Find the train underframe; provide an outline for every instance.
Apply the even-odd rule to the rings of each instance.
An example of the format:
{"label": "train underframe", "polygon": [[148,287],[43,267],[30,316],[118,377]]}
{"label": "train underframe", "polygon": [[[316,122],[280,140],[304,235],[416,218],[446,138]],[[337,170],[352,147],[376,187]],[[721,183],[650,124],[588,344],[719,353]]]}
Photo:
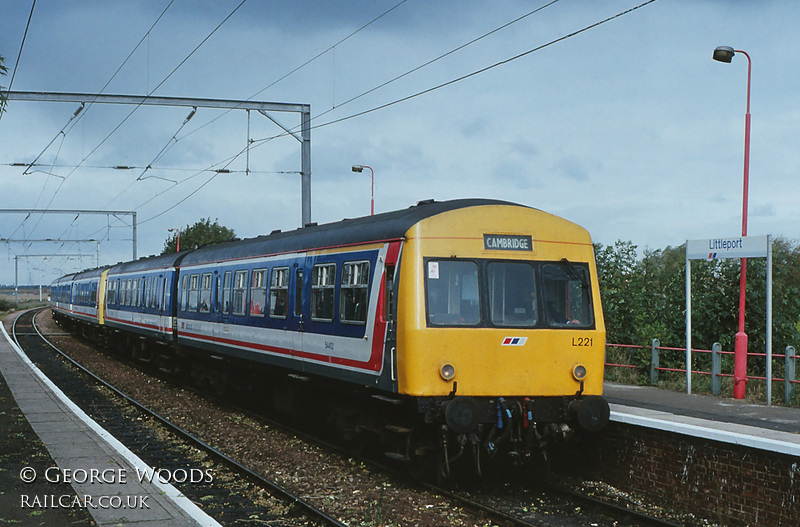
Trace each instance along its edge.
{"label": "train underframe", "polygon": [[447,479],[456,471],[480,476],[490,460],[506,460],[518,465],[547,463],[547,447],[555,442],[568,441],[578,431],[599,431],[608,422],[609,408],[605,398],[577,393],[556,397],[473,397],[467,396],[411,397],[377,391],[373,389],[225,356],[108,328],[101,328],[61,316],[53,316],[63,327],[121,357],[132,360],[188,383],[203,393],[234,400],[256,411],[276,414],[325,438],[343,441],[357,450],[369,449],[408,466],[414,475]]}

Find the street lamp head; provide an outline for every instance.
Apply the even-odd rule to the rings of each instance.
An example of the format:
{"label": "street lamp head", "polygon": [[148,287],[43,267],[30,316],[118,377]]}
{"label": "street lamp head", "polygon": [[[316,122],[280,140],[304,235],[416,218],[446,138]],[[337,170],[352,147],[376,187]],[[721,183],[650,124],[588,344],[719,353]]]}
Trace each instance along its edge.
{"label": "street lamp head", "polygon": [[727,63],[731,63],[735,52],[733,48],[729,46],[719,46],[714,50],[713,55],[713,59],[717,61]]}
{"label": "street lamp head", "polygon": [[362,172],[364,167],[361,165],[353,165],[352,167],[352,171],[355,172],[360,173]]}

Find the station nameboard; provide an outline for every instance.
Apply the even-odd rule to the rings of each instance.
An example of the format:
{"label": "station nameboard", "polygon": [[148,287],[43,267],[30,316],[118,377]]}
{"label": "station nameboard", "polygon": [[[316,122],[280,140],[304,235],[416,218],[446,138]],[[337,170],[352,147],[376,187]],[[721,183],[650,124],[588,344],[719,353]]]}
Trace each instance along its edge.
{"label": "station nameboard", "polygon": [[708,260],[734,258],[766,257],[768,250],[768,236],[758,236],[756,237],[746,237],[718,238],[695,240],[687,240],[686,245],[686,255],[687,259],[704,259]]}

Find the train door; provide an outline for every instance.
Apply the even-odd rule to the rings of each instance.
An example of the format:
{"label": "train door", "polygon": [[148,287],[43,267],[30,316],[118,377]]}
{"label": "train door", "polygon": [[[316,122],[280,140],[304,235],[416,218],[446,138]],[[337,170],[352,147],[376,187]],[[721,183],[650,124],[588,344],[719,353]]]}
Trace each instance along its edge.
{"label": "train door", "polygon": [[291,352],[294,357],[303,349],[303,336],[304,336],[307,307],[305,304],[304,285],[304,266],[296,264],[290,287],[292,302],[291,309],[289,314],[287,327],[292,335],[292,346]]}
{"label": "train door", "polygon": [[107,269],[101,273],[98,285],[97,311],[98,315],[98,322],[101,326],[105,323],[105,319],[107,280],[108,270]]}
{"label": "train door", "polygon": [[213,330],[215,340],[218,339],[228,338],[230,331],[231,301],[233,278],[232,271],[225,271],[222,276],[218,275],[216,277],[215,307],[216,315],[216,323]]}

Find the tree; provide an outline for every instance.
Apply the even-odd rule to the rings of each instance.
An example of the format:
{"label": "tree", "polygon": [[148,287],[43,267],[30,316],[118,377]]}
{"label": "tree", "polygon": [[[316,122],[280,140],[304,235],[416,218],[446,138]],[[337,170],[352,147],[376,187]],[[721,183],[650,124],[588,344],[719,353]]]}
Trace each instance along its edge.
{"label": "tree", "polygon": [[[653,251],[646,250],[640,259],[632,242],[617,241],[613,246],[595,245],[595,256],[607,334],[607,343],[649,345],[652,338],[658,338],[662,346],[679,348],[685,346],[685,246]],[[732,350],[738,326],[738,311],[740,263],[735,259],[708,261],[692,260],[692,341],[694,347],[709,349],[714,342],[719,342],[724,350]],[[781,354],[785,346],[800,346],[800,246],[778,237],[773,243],[773,351]],[[750,258],[748,263],[746,332],[749,338],[749,353],[762,353],[766,346],[766,262],[764,258]],[[680,354],[671,354],[662,358],[661,366],[681,368],[683,359]],[[765,361],[753,359],[748,371],[749,375],[764,375]],[[706,354],[697,358],[700,369],[709,370],[710,357]],[[641,367],[649,360],[649,356],[641,355],[637,361]],[[731,369],[724,363],[730,359],[727,355],[723,360],[723,369]]]}
{"label": "tree", "polygon": [[173,253],[177,251],[178,235],[180,239],[181,250],[192,249],[200,246],[234,239],[236,235],[234,231],[218,224],[218,218],[212,223],[210,218],[203,218],[193,225],[181,228],[179,233],[175,232],[165,241],[163,250],[161,254]]}

